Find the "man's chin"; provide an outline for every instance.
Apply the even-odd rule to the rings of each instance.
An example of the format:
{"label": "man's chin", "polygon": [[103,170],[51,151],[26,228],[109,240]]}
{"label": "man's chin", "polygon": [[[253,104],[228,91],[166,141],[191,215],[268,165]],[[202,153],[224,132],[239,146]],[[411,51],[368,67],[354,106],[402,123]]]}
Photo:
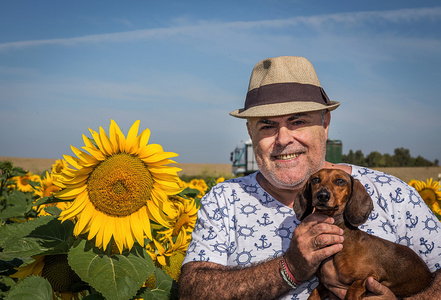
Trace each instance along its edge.
{"label": "man's chin", "polygon": [[277,175],[273,173],[269,173],[269,174],[268,178],[265,174],[263,174],[268,181],[274,186],[281,189],[297,189],[302,186],[306,182],[307,178],[306,176],[302,177],[296,176],[284,176],[282,177]]}

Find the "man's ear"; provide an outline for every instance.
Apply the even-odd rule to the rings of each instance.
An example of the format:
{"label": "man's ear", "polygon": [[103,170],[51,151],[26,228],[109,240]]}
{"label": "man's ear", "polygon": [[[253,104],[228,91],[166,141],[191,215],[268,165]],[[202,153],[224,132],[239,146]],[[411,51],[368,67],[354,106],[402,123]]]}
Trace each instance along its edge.
{"label": "man's ear", "polygon": [[246,124],[247,128],[247,131],[250,138],[252,138],[251,131],[251,127],[249,126],[251,126],[249,121],[247,120]]}
{"label": "man's ear", "polygon": [[327,111],[324,116],[324,120],[323,125],[325,131],[326,137],[327,139],[328,137],[328,135],[329,127],[331,119],[331,115],[330,111]]}

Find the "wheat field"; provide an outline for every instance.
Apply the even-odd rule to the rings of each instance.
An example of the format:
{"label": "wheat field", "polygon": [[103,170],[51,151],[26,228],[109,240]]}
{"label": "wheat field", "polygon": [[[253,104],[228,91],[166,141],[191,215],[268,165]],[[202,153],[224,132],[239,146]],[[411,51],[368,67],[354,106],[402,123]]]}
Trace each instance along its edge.
{"label": "wheat field", "polygon": [[[220,164],[198,163],[183,163],[177,166],[183,170],[178,173],[179,175],[209,177],[232,177],[232,169],[230,164]],[[425,180],[432,178],[435,180],[441,180],[441,167],[403,167],[401,168],[377,168],[377,170],[385,172],[395,176],[408,183],[412,179],[427,181]],[[0,161],[10,161],[15,165],[36,174],[42,174],[45,170],[49,170],[56,159],[36,158],[8,157],[0,157]]]}

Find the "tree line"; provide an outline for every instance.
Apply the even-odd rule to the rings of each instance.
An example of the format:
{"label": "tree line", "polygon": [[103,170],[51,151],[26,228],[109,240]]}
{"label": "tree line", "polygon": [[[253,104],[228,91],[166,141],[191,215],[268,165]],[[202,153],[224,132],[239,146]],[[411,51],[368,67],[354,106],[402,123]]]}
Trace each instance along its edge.
{"label": "tree line", "polygon": [[367,167],[423,167],[438,166],[439,164],[438,158],[432,162],[420,156],[418,156],[415,158],[410,155],[410,150],[403,148],[396,148],[393,155],[387,154],[382,154],[377,151],[374,151],[365,156],[361,150],[356,150],[355,152],[351,150],[346,154],[342,154],[342,162]]}

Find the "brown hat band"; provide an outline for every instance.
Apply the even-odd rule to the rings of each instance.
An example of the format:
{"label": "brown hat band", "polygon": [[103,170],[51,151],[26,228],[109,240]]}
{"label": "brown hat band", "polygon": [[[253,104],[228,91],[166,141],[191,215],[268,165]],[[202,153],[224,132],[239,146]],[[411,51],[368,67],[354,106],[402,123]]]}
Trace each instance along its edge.
{"label": "brown hat band", "polygon": [[249,91],[246,97],[244,111],[252,107],[269,104],[300,101],[301,102],[314,102],[330,106],[331,102],[322,87],[310,84],[292,83],[277,83],[261,86]]}

